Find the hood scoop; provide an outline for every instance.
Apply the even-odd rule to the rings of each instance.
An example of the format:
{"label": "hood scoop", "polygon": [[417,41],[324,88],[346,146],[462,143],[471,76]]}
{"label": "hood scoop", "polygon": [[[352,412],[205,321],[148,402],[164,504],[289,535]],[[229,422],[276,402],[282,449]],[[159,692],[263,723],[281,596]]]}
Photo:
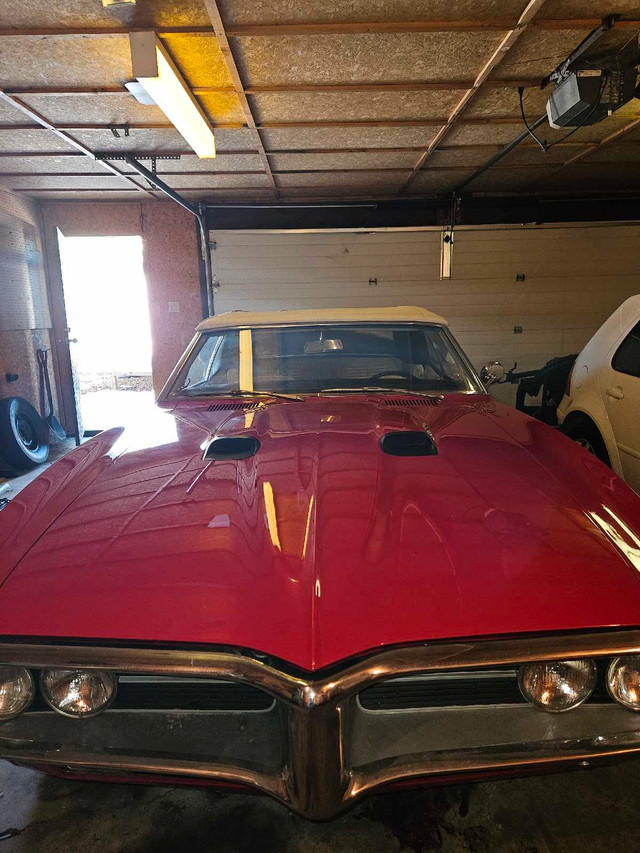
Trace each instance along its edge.
{"label": "hood scoop", "polygon": [[384,399],[384,406],[405,407],[438,406],[443,401],[443,397],[438,396],[432,397],[409,397],[394,399]]}
{"label": "hood scoop", "polygon": [[422,431],[397,431],[395,432],[390,432],[383,436],[380,441],[380,446],[383,452],[390,455],[406,457],[411,456],[433,456],[438,454],[438,450],[432,435],[428,432]]}
{"label": "hood scoop", "polygon": [[252,436],[233,436],[229,437],[213,437],[206,446],[204,452],[203,459],[208,461],[223,460],[238,460],[250,458],[257,453],[260,447],[260,443],[258,439]]}

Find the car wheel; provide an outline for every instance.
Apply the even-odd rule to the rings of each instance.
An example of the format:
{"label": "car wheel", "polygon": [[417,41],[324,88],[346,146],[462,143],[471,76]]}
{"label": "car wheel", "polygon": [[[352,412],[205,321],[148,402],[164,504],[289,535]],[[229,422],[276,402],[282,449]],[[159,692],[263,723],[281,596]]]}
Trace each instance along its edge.
{"label": "car wheel", "polygon": [[564,431],[566,435],[579,444],[586,450],[610,467],[610,461],[606,446],[599,431],[592,422],[584,420],[577,420],[567,426]]}
{"label": "car wheel", "polygon": [[5,465],[16,471],[28,470],[46,461],[49,453],[49,431],[47,425],[37,412],[25,399],[15,397],[0,399],[0,458]]}

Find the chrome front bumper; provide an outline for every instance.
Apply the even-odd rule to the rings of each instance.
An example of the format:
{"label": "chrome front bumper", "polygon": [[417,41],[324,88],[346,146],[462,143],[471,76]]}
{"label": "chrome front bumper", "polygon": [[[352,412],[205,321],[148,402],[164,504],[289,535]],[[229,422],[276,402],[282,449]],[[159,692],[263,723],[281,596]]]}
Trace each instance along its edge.
{"label": "chrome front bumper", "polygon": [[546,714],[526,705],[458,706],[385,711],[364,710],[357,694],[378,681],[423,673],[486,669],[529,661],[580,658],[610,658],[620,654],[640,654],[640,630],[587,634],[449,643],[434,643],[379,652],[332,675],[316,678],[299,678],[241,653],[0,643],[0,662],[33,668],[106,669],[125,674],[220,679],[254,685],[276,700],[266,711],[165,711],[111,710],[87,720],[70,720],[50,711],[30,711],[0,725],[0,758],[85,772],[102,770],[116,775],[126,773],[173,775],[247,785],[269,794],[293,810],[309,818],[330,818],[366,793],[394,783],[459,774],[478,774],[549,765],[572,765],[640,752],[640,716],[613,704],[585,705],[564,714]]}

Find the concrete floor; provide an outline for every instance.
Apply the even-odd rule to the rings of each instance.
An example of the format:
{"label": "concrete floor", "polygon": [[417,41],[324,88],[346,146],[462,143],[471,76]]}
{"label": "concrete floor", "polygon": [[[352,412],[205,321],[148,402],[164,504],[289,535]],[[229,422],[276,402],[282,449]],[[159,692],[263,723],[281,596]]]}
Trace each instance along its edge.
{"label": "concrete floor", "polygon": [[389,853],[433,851],[483,853],[634,853],[640,849],[638,804],[640,796],[639,764],[630,761],[616,766],[523,779],[373,796],[332,822],[312,823],[297,817],[266,797],[219,793],[206,789],[90,783],[63,781],[0,761],[0,840],[2,853],[45,851],[49,853],[67,853],[81,849],[97,853],[184,853],[212,851],[222,853]]}
{"label": "concrete floor", "polygon": [[[389,853],[433,851],[483,853],[628,853],[640,851],[640,765],[635,760],[597,769],[514,780],[381,795],[367,799],[337,820],[321,824],[304,821],[264,796],[217,793],[210,789],[112,784],[61,780],[0,761],[0,853],[60,853],[85,849],[95,853],[171,853],[210,851],[220,853]],[[12,496],[44,468],[11,480]],[[70,442],[55,450],[56,457],[74,445]]]}

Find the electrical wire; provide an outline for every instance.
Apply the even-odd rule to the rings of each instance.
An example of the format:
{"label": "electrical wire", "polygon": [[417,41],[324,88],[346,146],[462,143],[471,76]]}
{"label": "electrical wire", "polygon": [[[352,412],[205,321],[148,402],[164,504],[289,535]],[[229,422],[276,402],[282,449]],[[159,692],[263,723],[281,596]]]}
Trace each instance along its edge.
{"label": "electrical wire", "polygon": [[547,145],[546,141],[542,142],[534,132],[532,128],[529,125],[527,121],[524,109],[523,100],[524,87],[520,86],[518,90],[520,109],[523,122],[526,129],[529,134],[545,153],[547,149]]}

